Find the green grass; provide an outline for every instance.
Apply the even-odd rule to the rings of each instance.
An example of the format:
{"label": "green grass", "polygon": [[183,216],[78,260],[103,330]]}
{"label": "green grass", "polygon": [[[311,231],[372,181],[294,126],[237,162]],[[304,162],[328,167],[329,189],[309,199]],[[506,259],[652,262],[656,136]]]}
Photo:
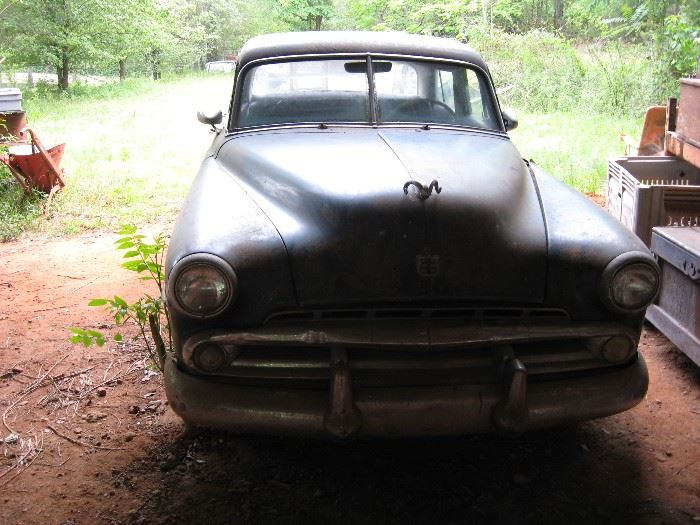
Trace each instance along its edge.
{"label": "green grass", "polygon": [[[113,229],[124,223],[142,224],[171,221],[176,214],[212,137],[207,128],[196,120],[196,109],[213,105],[225,110],[231,90],[231,76],[212,75],[191,77],[159,82],[142,79],[98,88],[83,88],[72,96],[29,96],[25,104],[30,124],[46,146],[66,142],[66,150],[63,165],[66,171],[67,187],[55,196],[48,220],[33,220],[34,213],[27,214],[26,221],[36,231],[60,235],[95,229]],[[17,228],[7,232],[0,224],[0,236],[7,238],[17,235]],[[12,195],[0,195],[1,200],[12,200]]]}
{"label": "green grass", "polygon": [[27,196],[12,176],[3,169],[0,173],[0,242],[4,242],[15,238],[34,223],[41,216],[42,210],[41,204],[46,198],[40,193],[35,191]]}
{"label": "green grass", "polygon": [[519,114],[519,127],[511,133],[512,139],[525,159],[532,159],[546,171],[582,192],[591,193],[603,193],[608,159],[624,154],[624,147],[620,139],[620,134],[624,133],[632,137],[640,137],[643,118],[624,118],[583,112],[535,114]]}
{"label": "green grass", "polygon": [[[143,225],[154,223],[166,224],[174,219],[212,137],[207,128],[196,121],[196,109],[210,105],[226,109],[231,89],[231,76],[209,75],[157,81],[141,79],[92,88],[82,86],[73,90],[70,95],[58,97],[41,93],[29,94],[24,99],[30,122],[46,145],[63,142],[67,144],[63,165],[66,170],[67,187],[55,196],[48,219],[41,217],[41,198],[33,197],[24,199],[9,175],[0,173],[0,240],[16,237],[24,228],[50,235],[71,235],[85,230],[114,229],[125,223]],[[581,111],[569,113],[523,114],[519,115],[520,127],[510,134],[523,156],[534,160],[550,173],[583,192],[601,192],[604,183],[607,158],[622,154],[623,148],[618,136],[623,132],[635,137],[641,132],[641,119],[619,118]]]}

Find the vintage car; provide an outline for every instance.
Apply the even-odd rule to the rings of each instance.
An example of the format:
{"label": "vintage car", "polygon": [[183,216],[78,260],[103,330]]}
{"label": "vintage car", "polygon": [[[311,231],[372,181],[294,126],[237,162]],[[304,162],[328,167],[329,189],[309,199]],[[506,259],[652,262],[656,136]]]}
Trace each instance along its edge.
{"label": "vintage car", "polygon": [[187,423],[251,433],[313,435],[334,437],[452,435],[499,430],[522,431],[610,415],[631,408],[644,397],[649,379],[644,361],[637,351],[645,310],[657,294],[660,270],[642,242],[587,199],[521,157],[506,133],[517,124],[511,114],[501,110],[487,66],[473,49],[454,40],[392,33],[317,32],[267,35],[251,39],[240,52],[229,114],[222,126],[222,112],[199,113],[199,120],[213,127],[216,135],[180,213],[167,251],[167,296],[176,351],[165,367],[165,384],[170,405]]}
{"label": "vintage car", "polygon": [[222,60],[218,61],[207,62],[205,65],[205,71],[209,73],[229,73],[234,72],[237,64],[235,60]]}

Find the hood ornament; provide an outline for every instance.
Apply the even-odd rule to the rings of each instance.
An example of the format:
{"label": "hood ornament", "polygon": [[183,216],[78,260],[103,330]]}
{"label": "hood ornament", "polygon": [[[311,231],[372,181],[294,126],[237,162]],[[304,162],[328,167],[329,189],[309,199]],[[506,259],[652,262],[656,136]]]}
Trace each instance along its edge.
{"label": "hood ornament", "polygon": [[421,183],[417,181],[413,180],[406,182],[403,187],[404,194],[408,195],[408,189],[411,185],[415,186],[418,190],[418,195],[421,200],[425,200],[431,196],[433,188],[437,194],[441,193],[442,189],[439,185],[437,180],[434,179],[427,187]]}

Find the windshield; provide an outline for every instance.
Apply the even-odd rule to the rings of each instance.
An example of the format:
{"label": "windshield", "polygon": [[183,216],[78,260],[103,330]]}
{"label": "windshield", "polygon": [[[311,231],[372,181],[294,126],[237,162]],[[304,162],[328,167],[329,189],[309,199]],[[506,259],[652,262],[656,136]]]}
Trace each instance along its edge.
{"label": "windshield", "polygon": [[[295,61],[265,64],[253,67],[245,75],[240,98],[237,127],[300,123],[401,123],[442,124],[500,130],[489,84],[481,72],[466,66],[447,63],[412,60],[373,59],[371,77],[365,59],[332,59]],[[372,81],[376,98],[373,105],[370,99],[370,83]]]}

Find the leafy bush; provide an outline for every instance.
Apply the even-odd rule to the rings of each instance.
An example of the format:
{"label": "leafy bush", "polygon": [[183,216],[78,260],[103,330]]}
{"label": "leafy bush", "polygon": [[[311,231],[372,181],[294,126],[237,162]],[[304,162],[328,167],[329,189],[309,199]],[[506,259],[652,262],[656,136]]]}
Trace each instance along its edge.
{"label": "leafy bush", "polygon": [[30,228],[36,219],[42,215],[42,205],[46,199],[46,195],[36,190],[26,194],[21,187],[4,166],[0,165],[0,242],[5,242],[17,238],[21,233]]}
{"label": "leafy bush", "polygon": [[[651,47],[640,45],[598,42],[576,48],[567,39],[541,30],[518,35],[495,30],[489,32],[480,26],[469,31],[469,43],[483,55],[490,67],[502,105],[510,105],[527,112],[546,113],[564,111],[580,111],[619,115],[641,115],[648,106],[665,102],[668,92],[654,75],[655,64]],[[666,75],[677,85],[677,81],[671,73]]]}
{"label": "leafy bush", "polygon": [[564,16],[565,22],[563,32],[565,35],[577,41],[594,39],[605,33],[607,26],[598,13],[590,9],[590,6],[579,3],[572,3],[566,7]]}
{"label": "leafy bush", "polygon": [[653,66],[650,49],[641,45],[605,45],[599,43],[595,45],[589,45],[581,50],[586,72],[580,95],[580,105],[583,109],[603,114],[626,115],[642,115],[648,106],[663,103],[665,98],[661,97],[653,78]]}
{"label": "leafy bush", "polygon": [[[131,304],[116,294],[112,299],[102,298],[92,299],[87,305],[106,308],[114,320],[116,327],[130,322],[136,324],[141,339],[151,362],[157,369],[162,370],[167,355],[172,349],[169,310],[162,297],[165,278],[163,263],[167,244],[167,236],[160,234],[154,236],[151,242],[147,242],[144,235],[139,234],[137,228],[129,225],[121,228],[117,233],[122,236],[115,242],[117,250],[125,252],[123,256],[127,261],[122,264],[123,268],[143,275],[140,279],[155,282],[159,295],[155,297],[146,293]],[[72,327],[71,342],[89,347],[93,344],[103,346],[106,340],[103,334],[98,331]],[[122,335],[118,332],[113,338],[118,342],[122,342]]]}
{"label": "leafy bush", "polygon": [[512,105],[525,110],[537,112],[565,111],[575,108],[578,104],[585,74],[585,70],[574,49],[565,39],[543,31],[533,31],[520,35],[510,34],[496,30],[488,32],[481,28],[474,28],[469,35],[469,43],[483,55],[492,71],[497,88],[502,89],[510,87],[501,98],[504,105]]}
{"label": "leafy bush", "polygon": [[698,65],[698,53],[700,53],[700,24],[694,23],[684,16],[671,16],[666,19],[663,29],[657,32],[655,39],[655,51],[657,58],[654,64],[653,77],[659,88],[660,94],[666,96],[676,96],[679,89],[678,78],[691,76],[696,72]]}

